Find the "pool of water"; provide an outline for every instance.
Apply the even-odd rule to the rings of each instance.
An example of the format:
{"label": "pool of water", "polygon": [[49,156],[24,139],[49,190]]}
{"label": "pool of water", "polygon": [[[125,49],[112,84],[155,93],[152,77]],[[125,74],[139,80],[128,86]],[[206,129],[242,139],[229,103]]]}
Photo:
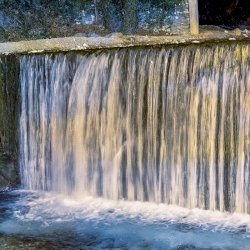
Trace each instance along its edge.
{"label": "pool of water", "polygon": [[88,197],[84,198],[74,197],[67,197],[52,193],[38,192],[33,192],[22,190],[0,192],[0,249],[158,249],[193,250],[199,249],[250,250],[250,215],[245,215],[206,211],[195,209],[187,209],[175,206],[167,206],[162,204],[122,201],[110,201],[99,198]]}

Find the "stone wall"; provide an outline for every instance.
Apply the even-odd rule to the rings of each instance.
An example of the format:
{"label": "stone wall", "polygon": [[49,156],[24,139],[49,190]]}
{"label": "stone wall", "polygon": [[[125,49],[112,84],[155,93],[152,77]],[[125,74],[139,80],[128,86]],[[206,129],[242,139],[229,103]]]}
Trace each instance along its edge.
{"label": "stone wall", "polygon": [[4,57],[0,57],[0,188],[8,186],[13,186],[18,184],[18,134],[19,94],[19,67],[17,58],[14,56],[6,56]]}
{"label": "stone wall", "polygon": [[187,0],[49,0],[0,0],[0,42],[25,40],[46,38],[72,36],[104,36],[114,32],[121,32],[125,34],[156,35],[166,35],[185,33],[189,31],[189,17]]}

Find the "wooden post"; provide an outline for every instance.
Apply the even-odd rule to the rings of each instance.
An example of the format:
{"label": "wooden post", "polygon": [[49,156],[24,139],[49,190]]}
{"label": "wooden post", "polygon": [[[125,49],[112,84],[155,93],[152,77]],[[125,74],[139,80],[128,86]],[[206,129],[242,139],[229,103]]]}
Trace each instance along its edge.
{"label": "wooden post", "polygon": [[97,5],[97,3],[98,5],[97,0],[94,0],[95,12],[95,24],[98,24],[99,20],[98,11]]}
{"label": "wooden post", "polygon": [[199,21],[198,4],[198,0],[189,0],[189,5],[190,21],[190,32],[192,35],[196,35],[199,34]]}

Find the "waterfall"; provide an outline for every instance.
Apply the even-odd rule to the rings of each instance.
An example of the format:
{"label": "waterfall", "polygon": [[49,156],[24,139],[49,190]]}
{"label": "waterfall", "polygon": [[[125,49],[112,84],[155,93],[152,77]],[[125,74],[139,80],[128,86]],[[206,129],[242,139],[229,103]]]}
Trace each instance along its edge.
{"label": "waterfall", "polygon": [[38,55],[23,55],[20,59],[21,108],[20,123],[20,167],[23,186],[29,189],[52,191],[70,195],[102,197],[115,200],[121,199],[173,204],[185,207],[244,213],[250,213],[250,45],[245,43],[153,48],[118,49],[92,52],[78,52]]}

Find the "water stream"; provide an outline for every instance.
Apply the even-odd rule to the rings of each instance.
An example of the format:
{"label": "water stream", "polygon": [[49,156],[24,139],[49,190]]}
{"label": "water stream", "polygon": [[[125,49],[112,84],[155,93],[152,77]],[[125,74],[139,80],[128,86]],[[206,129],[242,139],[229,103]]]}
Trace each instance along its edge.
{"label": "water stream", "polygon": [[125,49],[85,54],[80,53],[33,56],[24,56],[20,59],[21,67],[20,79],[22,101],[20,127],[20,144],[21,152],[20,161],[23,185],[27,189],[53,191],[80,197],[91,196],[115,200],[124,199],[131,201],[145,201],[176,205],[184,207],[244,213],[250,212],[250,83],[250,45],[238,45],[220,45],[197,47],[137,49]]}

